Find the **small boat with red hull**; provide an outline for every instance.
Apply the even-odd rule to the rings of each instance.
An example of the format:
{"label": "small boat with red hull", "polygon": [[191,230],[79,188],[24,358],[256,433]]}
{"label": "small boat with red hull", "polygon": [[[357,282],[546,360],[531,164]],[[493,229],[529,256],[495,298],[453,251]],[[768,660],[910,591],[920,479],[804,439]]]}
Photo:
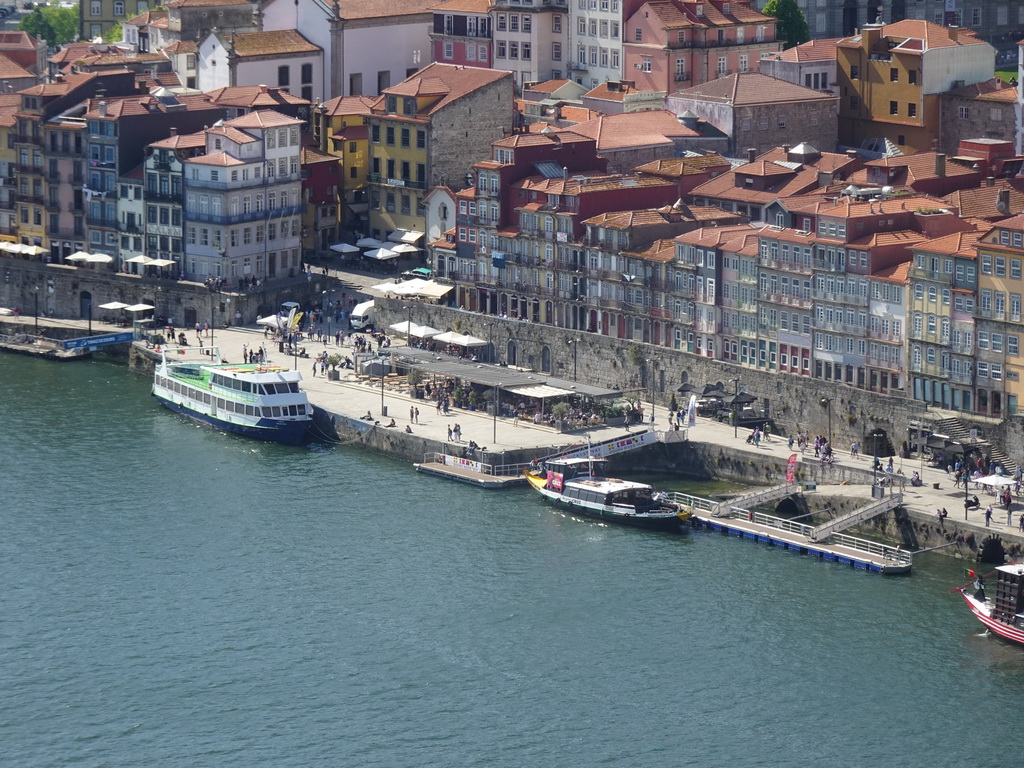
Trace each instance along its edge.
{"label": "small boat with red hull", "polygon": [[973,583],[960,587],[959,592],[976,618],[991,632],[1003,638],[1024,645],[1024,562],[998,566],[993,571],[995,582],[990,589],[986,587],[985,576],[977,575],[970,570],[967,575],[975,577]]}

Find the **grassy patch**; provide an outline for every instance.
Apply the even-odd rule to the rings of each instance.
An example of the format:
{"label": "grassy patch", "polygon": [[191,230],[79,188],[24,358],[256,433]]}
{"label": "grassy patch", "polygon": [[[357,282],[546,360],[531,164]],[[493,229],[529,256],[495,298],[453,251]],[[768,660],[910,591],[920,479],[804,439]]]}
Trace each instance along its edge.
{"label": "grassy patch", "polygon": [[1012,68],[1010,69],[1004,69],[996,70],[994,74],[998,77],[1006,82],[1010,81],[1011,77],[1017,77],[1017,68]]}

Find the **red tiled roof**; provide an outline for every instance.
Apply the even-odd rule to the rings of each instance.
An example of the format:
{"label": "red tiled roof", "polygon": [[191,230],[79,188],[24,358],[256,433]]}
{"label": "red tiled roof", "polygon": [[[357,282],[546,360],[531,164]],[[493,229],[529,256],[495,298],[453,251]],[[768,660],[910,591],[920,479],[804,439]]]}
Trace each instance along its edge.
{"label": "red tiled roof", "polygon": [[443,64],[434,62],[397,85],[384,90],[382,94],[374,103],[373,108],[374,112],[383,111],[387,95],[426,97],[438,97],[419,116],[432,115],[463,96],[504,79],[511,79],[511,73],[506,71]]}
{"label": "red tiled roof", "polygon": [[836,48],[839,38],[811,40],[775,54],[772,58],[776,60],[791,62],[826,61],[836,59]]}
{"label": "red tiled roof", "polygon": [[874,279],[906,285],[912,263],[912,259],[873,272],[871,276]]}
{"label": "red tiled roof", "polygon": [[227,121],[223,124],[228,127],[247,128],[254,128],[277,127],[295,125],[299,125],[304,122],[300,119],[287,116],[272,110],[257,110]]}
{"label": "red tiled roof", "polygon": [[921,242],[914,249],[938,254],[956,254],[966,251],[972,251],[974,246],[983,234],[976,229],[974,230],[958,232]]}
{"label": "red tiled roof", "polygon": [[192,40],[183,40],[174,42],[161,49],[162,53],[176,55],[181,54],[198,53],[198,46],[196,42]]}
{"label": "red tiled roof", "polygon": [[674,115],[666,110],[646,111],[604,115],[600,115],[593,119],[563,130],[596,139],[599,150],[618,149],[631,147],[660,146],[671,144],[673,138],[692,138],[702,136],[700,132],[680,124]]}
{"label": "red tiled roof", "polygon": [[371,108],[377,97],[359,96],[349,96],[347,97],[337,97],[323,103],[319,108],[330,116],[339,116],[356,115],[367,116],[371,114]]}
{"label": "red tiled roof", "polygon": [[[913,19],[904,20],[884,25],[880,29],[880,37],[885,38],[910,41],[919,41],[917,45],[909,45],[899,48],[903,50],[929,50],[934,48],[984,44],[984,41],[974,36],[974,32],[966,28],[960,28],[954,33],[947,28],[928,21]],[[837,43],[838,47],[861,47],[861,34],[849,37],[840,39]]]}
{"label": "red tiled roof", "polygon": [[278,87],[269,87],[261,85],[252,86],[230,86],[215,89],[207,92],[212,102],[217,105],[249,108],[265,106],[300,105],[307,105],[308,101],[292,94],[286,89]]}
{"label": "red tiled roof", "polygon": [[731,168],[729,161],[716,153],[711,153],[707,155],[696,157],[685,157],[663,158],[638,166],[634,170],[639,173],[647,173],[672,178],[705,173],[712,168]]}
{"label": "red tiled roof", "polygon": [[35,79],[35,75],[6,56],[0,53],[0,79]]}
{"label": "red tiled roof", "polygon": [[993,187],[986,186],[955,191],[943,198],[957,208],[963,218],[972,217],[995,220],[1007,217],[1007,213],[1000,212],[997,207],[1000,190],[1009,190],[1009,214],[1016,214],[1024,212],[1024,178],[997,179]]}
{"label": "red tiled roof", "polygon": [[205,147],[206,141],[205,132],[199,132],[191,134],[174,135],[167,138],[150,144],[149,146],[154,148],[178,150],[181,149],[191,149]]}
{"label": "red tiled roof", "polygon": [[1016,102],[1016,88],[998,77],[994,77],[988,80],[963,86],[950,92],[950,95],[983,100]]}
{"label": "red tiled roof", "polygon": [[830,93],[815,90],[756,72],[733,74],[676,92],[676,96],[730,104],[734,106],[747,106],[780,103],[790,103],[812,101],[837,101],[838,97]]}
{"label": "red tiled roof", "polygon": [[244,161],[224,152],[217,152],[190,158],[188,162],[197,164],[223,166],[244,165]]}
{"label": "red tiled roof", "polygon": [[429,10],[442,12],[444,13],[457,12],[481,14],[488,14],[490,6],[490,0],[442,0],[442,2],[429,6]]}
{"label": "red tiled roof", "polygon": [[300,53],[313,53],[321,51],[320,47],[312,43],[294,29],[254,32],[235,35],[230,39],[233,43],[235,55],[242,58],[265,56],[277,56]]}

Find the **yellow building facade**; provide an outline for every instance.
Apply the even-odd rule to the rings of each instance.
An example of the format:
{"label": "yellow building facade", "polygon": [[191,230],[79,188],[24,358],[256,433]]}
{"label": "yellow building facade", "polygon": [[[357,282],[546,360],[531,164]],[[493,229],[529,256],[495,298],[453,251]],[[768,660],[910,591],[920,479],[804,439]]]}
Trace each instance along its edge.
{"label": "yellow building facade", "polygon": [[374,98],[360,96],[338,97],[324,103],[313,109],[313,128],[320,150],[336,157],[340,165],[340,208],[338,216],[342,232],[349,234],[368,232],[367,176],[369,164],[368,119]]}

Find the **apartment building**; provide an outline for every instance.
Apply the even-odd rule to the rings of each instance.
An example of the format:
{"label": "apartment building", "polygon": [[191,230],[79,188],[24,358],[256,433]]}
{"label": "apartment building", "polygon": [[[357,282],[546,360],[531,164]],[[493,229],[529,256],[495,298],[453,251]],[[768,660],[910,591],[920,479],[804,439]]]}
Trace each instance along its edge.
{"label": "apartment building", "polygon": [[222,278],[230,284],[251,278],[267,279],[301,272],[301,219],[304,207],[301,192],[301,120],[261,109],[204,131],[206,152],[184,159],[185,235],[184,251],[187,271],[195,279]]}
{"label": "apartment building", "polygon": [[369,128],[367,122],[375,99],[363,96],[337,97],[320,105],[313,112],[313,133],[320,150],[335,156],[341,167],[340,172],[341,203],[339,215],[341,232],[345,232],[353,241],[359,238],[357,234],[367,232],[369,227],[367,183],[367,175],[369,164]]}
{"label": "apartment building", "polygon": [[152,143],[147,147],[144,163],[144,185],[143,189],[144,213],[141,226],[144,234],[145,253],[149,258],[176,262],[170,270],[172,274],[188,273],[183,262],[185,160],[204,153],[206,145],[205,133],[180,134],[174,129],[168,138]]}
{"label": "apartment building", "polygon": [[469,66],[490,67],[493,62],[490,0],[444,0],[431,8],[433,19],[430,37],[432,48],[432,60],[444,63]]}

